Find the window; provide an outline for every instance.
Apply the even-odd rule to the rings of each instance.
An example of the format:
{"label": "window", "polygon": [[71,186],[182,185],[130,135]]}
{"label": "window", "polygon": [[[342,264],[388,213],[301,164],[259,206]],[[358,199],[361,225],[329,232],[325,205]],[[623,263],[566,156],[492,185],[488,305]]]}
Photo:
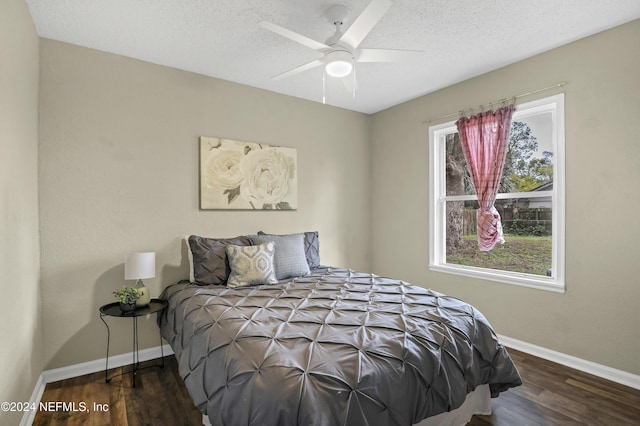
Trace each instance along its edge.
{"label": "window", "polygon": [[508,150],[499,192],[495,205],[501,216],[506,242],[498,245],[490,252],[480,252],[477,242],[475,215],[478,204],[459,140],[455,123],[451,122],[430,127],[430,252],[429,267],[433,270],[560,292],[564,292],[564,95],[561,94],[516,106],[513,116]]}

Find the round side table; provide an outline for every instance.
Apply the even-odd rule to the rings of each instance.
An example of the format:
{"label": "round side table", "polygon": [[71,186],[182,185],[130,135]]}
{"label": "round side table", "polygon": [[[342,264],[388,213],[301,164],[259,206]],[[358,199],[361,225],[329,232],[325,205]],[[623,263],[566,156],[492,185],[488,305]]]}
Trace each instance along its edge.
{"label": "round side table", "polygon": [[[109,356],[110,334],[109,326],[104,319],[105,316],[124,318],[129,318],[133,319],[133,361],[131,373],[132,373],[132,386],[135,387],[136,383],[135,379],[139,364],[138,343],[138,337],[137,318],[143,316],[161,312],[169,304],[165,300],[153,298],[147,306],[137,308],[133,311],[129,312],[123,312],[120,308],[119,302],[115,302],[104,305],[99,308],[100,314],[100,318],[107,328],[107,352],[105,370],[105,382],[108,383],[112,380],[108,376],[108,364]],[[162,364],[156,366],[164,368],[164,356],[162,346],[162,338],[160,334],[160,343]],[[126,375],[127,372],[121,373]]]}

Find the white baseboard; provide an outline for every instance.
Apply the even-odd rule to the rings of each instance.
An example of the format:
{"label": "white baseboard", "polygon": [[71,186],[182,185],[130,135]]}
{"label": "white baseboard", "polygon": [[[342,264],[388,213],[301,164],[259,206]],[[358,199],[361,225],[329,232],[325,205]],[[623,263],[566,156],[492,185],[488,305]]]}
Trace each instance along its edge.
{"label": "white baseboard", "polygon": [[[42,371],[37,381],[29,402],[35,405],[39,405],[42,396],[47,383],[54,382],[80,376],[105,370],[106,362],[106,358],[96,360],[82,363],[60,368]],[[165,357],[174,353],[169,344],[163,345],[138,351],[140,362],[160,358],[163,353]],[[132,364],[133,360],[133,352],[108,357],[109,359],[109,369],[120,367]],[[35,410],[25,411],[19,426],[28,426],[32,424],[36,414]]]}
{"label": "white baseboard", "polygon": [[640,389],[640,376],[627,372],[609,367],[569,355],[515,339],[506,336],[498,335],[499,339],[505,346],[566,366],[636,389]]}
{"label": "white baseboard", "polygon": [[[48,383],[93,373],[100,371],[104,371],[106,363],[106,358],[87,362],[50,370],[43,371],[44,382]],[[152,348],[144,349],[139,351],[139,362],[160,358],[163,352],[165,356],[173,354],[170,345],[166,344],[161,347],[159,346]],[[115,368],[133,364],[133,352],[108,357],[109,359],[109,369]]]}

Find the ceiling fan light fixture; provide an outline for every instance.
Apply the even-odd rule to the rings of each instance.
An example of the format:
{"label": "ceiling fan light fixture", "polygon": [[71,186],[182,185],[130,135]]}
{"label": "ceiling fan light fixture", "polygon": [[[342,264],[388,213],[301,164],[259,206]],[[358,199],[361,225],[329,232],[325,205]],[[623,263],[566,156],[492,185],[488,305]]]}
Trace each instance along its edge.
{"label": "ceiling fan light fixture", "polygon": [[339,78],[347,76],[352,72],[354,59],[352,53],[345,51],[339,50],[330,52],[325,56],[326,62],[325,69],[328,75],[332,77]]}

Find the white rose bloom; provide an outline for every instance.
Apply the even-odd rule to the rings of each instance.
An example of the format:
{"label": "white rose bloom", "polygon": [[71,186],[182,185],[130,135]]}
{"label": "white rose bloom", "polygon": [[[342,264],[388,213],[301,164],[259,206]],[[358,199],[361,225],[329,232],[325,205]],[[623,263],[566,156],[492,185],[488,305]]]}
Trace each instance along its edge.
{"label": "white rose bloom", "polygon": [[243,159],[243,152],[214,149],[211,152],[205,164],[207,180],[207,185],[209,188],[214,187],[221,187],[227,189],[237,188],[240,184],[243,178],[242,171],[239,165]]}
{"label": "white rose bloom", "polygon": [[294,177],[295,169],[294,163],[292,159],[284,155],[276,149],[272,148],[250,150],[241,163],[242,172],[245,179],[242,183],[241,188],[241,194],[247,201],[255,201],[262,204],[276,204],[282,201],[289,191],[289,182]]}

